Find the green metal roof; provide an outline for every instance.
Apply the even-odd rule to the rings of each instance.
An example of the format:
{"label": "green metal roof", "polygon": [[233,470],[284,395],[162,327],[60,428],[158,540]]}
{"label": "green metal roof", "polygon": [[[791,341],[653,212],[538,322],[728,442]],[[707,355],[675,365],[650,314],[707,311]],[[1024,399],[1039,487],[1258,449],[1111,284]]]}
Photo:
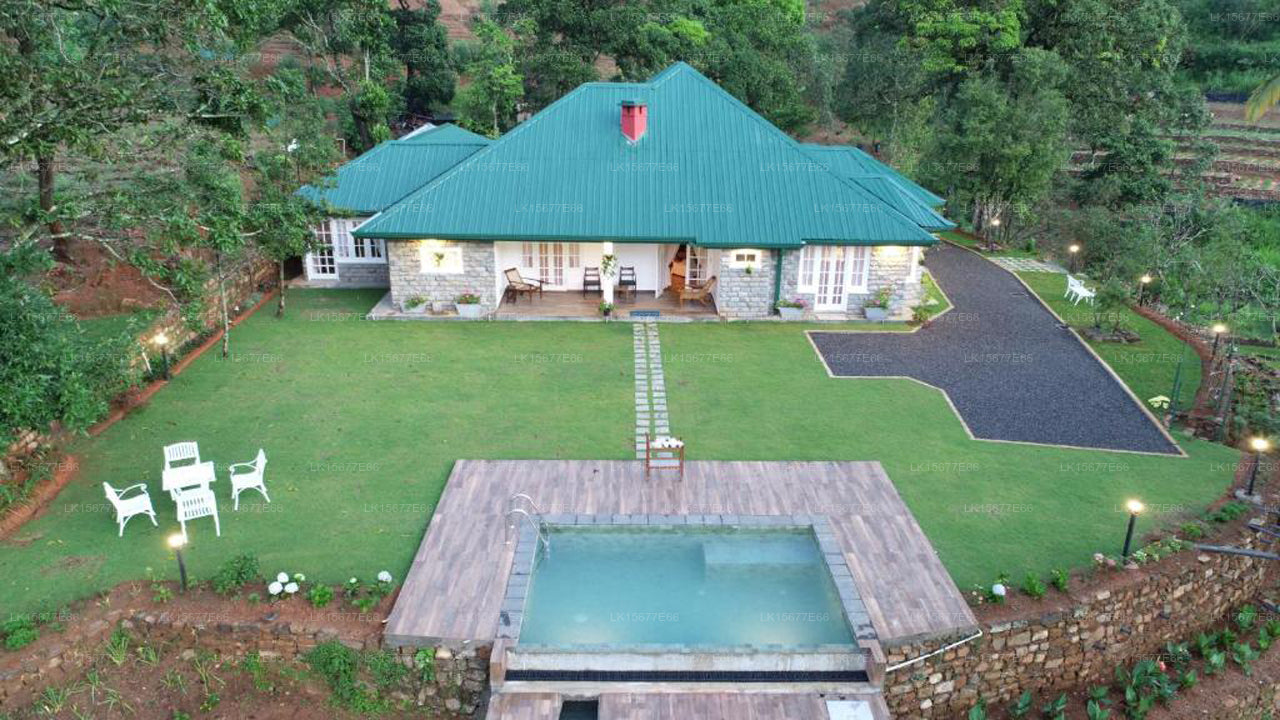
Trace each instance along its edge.
{"label": "green metal roof", "polygon": [[911,195],[931,209],[945,205],[945,199],[920,186],[887,164],[880,161],[857,147],[840,145],[824,145],[808,143],[802,145],[805,150],[829,163],[834,171],[846,177],[885,176],[893,178]]}
{"label": "green metal roof", "polygon": [[895,208],[911,219],[923,228],[934,232],[955,228],[956,224],[948,220],[923,202],[891,176],[880,175],[876,176],[854,176],[850,179]]}
{"label": "green metal roof", "polygon": [[[815,160],[799,144],[689,66],[678,62],[647,83],[586,83],[497,140],[363,224],[354,234],[364,237],[516,240],[533,239],[641,241],[689,241],[717,247],[795,247],[808,243],[933,245],[937,239],[880,197]],[[647,104],[647,133],[630,144],[620,130],[620,104],[627,99]]]}
{"label": "green metal roof", "polygon": [[413,132],[401,139],[383,142],[355,159],[339,167],[330,182],[321,187],[304,186],[297,192],[320,203],[326,204],[336,211],[359,215],[371,215],[383,210],[489,144],[490,140],[453,125],[444,125]]}

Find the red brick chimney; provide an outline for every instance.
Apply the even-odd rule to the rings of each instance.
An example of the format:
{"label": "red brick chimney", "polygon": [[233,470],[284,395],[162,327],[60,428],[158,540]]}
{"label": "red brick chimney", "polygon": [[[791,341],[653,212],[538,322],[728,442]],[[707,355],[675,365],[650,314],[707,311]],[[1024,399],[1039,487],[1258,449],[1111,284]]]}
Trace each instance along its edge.
{"label": "red brick chimney", "polygon": [[624,100],[621,104],[621,130],[630,142],[635,143],[647,132],[647,106],[643,102],[632,100]]}

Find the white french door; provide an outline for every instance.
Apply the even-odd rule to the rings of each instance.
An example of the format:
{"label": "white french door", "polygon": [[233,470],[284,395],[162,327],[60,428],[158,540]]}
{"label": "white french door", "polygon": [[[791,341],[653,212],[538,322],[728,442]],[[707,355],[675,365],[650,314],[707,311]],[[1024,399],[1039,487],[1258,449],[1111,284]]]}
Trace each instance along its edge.
{"label": "white french door", "polygon": [[315,245],[306,257],[307,263],[307,279],[338,279],[338,270],[333,239],[327,219],[314,229]]}
{"label": "white french door", "polygon": [[540,243],[526,242],[522,244],[522,266],[528,269],[534,277],[542,281],[547,289],[564,289],[566,285],[566,270],[579,268],[579,247],[577,243],[544,242]]}
{"label": "white french door", "polygon": [[869,248],[860,246],[820,246],[810,245],[802,248],[797,286],[798,292],[814,294],[814,310],[818,312],[843,312],[847,309],[848,293],[866,293],[869,279]]}

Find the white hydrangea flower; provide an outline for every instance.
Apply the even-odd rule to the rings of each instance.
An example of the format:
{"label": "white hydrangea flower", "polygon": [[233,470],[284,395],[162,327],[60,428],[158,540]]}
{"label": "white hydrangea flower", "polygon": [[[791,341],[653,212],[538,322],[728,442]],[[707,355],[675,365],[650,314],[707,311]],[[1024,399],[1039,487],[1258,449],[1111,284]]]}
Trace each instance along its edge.
{"label": "white hydrangea flower", "polygon": [[358,584],[358,579],[355,577],[351,577],[348,582],[349,584],[354,585]]}
{"label": "white hydrangea flower", "polygon": [[1002,583],[997,583],[992,586],[992,594],[999,597],[1005,597],[1007,593],[1007,589]]}
{"label": "white hydrangea flower", "polygon": [[285,592],[289,594],[293,594],[297,592],[299,588],[298,584],[295,582],[290,582],[284,586]]}
{"label": "white hydrangea flower", "polygon": [[278,581],[271,583],[268,588],[269,593],[273,596],[278,595],[282,591],[283,587],[282,583]]}
{"label": "white hydrangea flower", "polygon": [[306,578],[303,573],[294,573],[293,579],[297,582],[305,582]]}
{"label": "white hydrangea flower", "polygon": [[391,583],[393,579],[392,575],[387,571],[383,570],[377,575],[377,579],[381,582],[386,583]]}
{"label": "white hydrangea flower", "polygon": [[289,581],[289,576],[284,572],[280,572],[277,576],[277,581],[282,584]]}

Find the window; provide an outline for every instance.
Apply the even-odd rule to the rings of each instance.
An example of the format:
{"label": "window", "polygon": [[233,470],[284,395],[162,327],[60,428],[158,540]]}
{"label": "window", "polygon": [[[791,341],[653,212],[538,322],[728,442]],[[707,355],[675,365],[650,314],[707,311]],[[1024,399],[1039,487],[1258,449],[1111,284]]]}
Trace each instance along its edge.
{"label": "window", "polygon": [[458,274],[463,272],[463,260],[462,247],[458,245],[448,245],[438,241],[424,241],[419,246],[420,267],[422,274]]}
{"label": "window", "polygon": [[695,287],[701,286],[708,278],[709,255],[706,248],[687,244],[686,263],[686,284]]}
{"label": "window", "polygon": [[849,291],[857,293],[866,292],[869,280],[869,265],[870,252],[868,247],[864,246],[846,248],[850,267]]}
{"label": "window", "polygon": [[729,251],[730,266],[736,268],[750,268],[755,269],[760,267],[762,251],[754,249],[737,249]]}
{"label": "window", "polygon": [[869,280],[869,268],[870,248],[863,246],[849,246],[845,247],[806,245],[801,251],[797,279],[797,291],[807,293],[817,292],[820,284],[826,287],[839,283],[850,293],[866,293]]}
{"label": "window", "polygon": [[315,244],[313,251],[307,254],[308,278],[337,278],[337,269],[335,257],[335,250],[330,231],[329,221],[324,221],[314,228]]}
{"label": "window", "polygon": [[524,242],[522,246],[522,266],[547,285],[559,287],[565,284],[565,268],[578,268],[580,264],[580,247],[578,243],[540,243]]}
{"label": "window", "polygon": [[355,263],[386,263],[384,240],[373,238],[357,238],[351,234],[366,218],[334,218],[330,220],[335,254],[340,262]]}

